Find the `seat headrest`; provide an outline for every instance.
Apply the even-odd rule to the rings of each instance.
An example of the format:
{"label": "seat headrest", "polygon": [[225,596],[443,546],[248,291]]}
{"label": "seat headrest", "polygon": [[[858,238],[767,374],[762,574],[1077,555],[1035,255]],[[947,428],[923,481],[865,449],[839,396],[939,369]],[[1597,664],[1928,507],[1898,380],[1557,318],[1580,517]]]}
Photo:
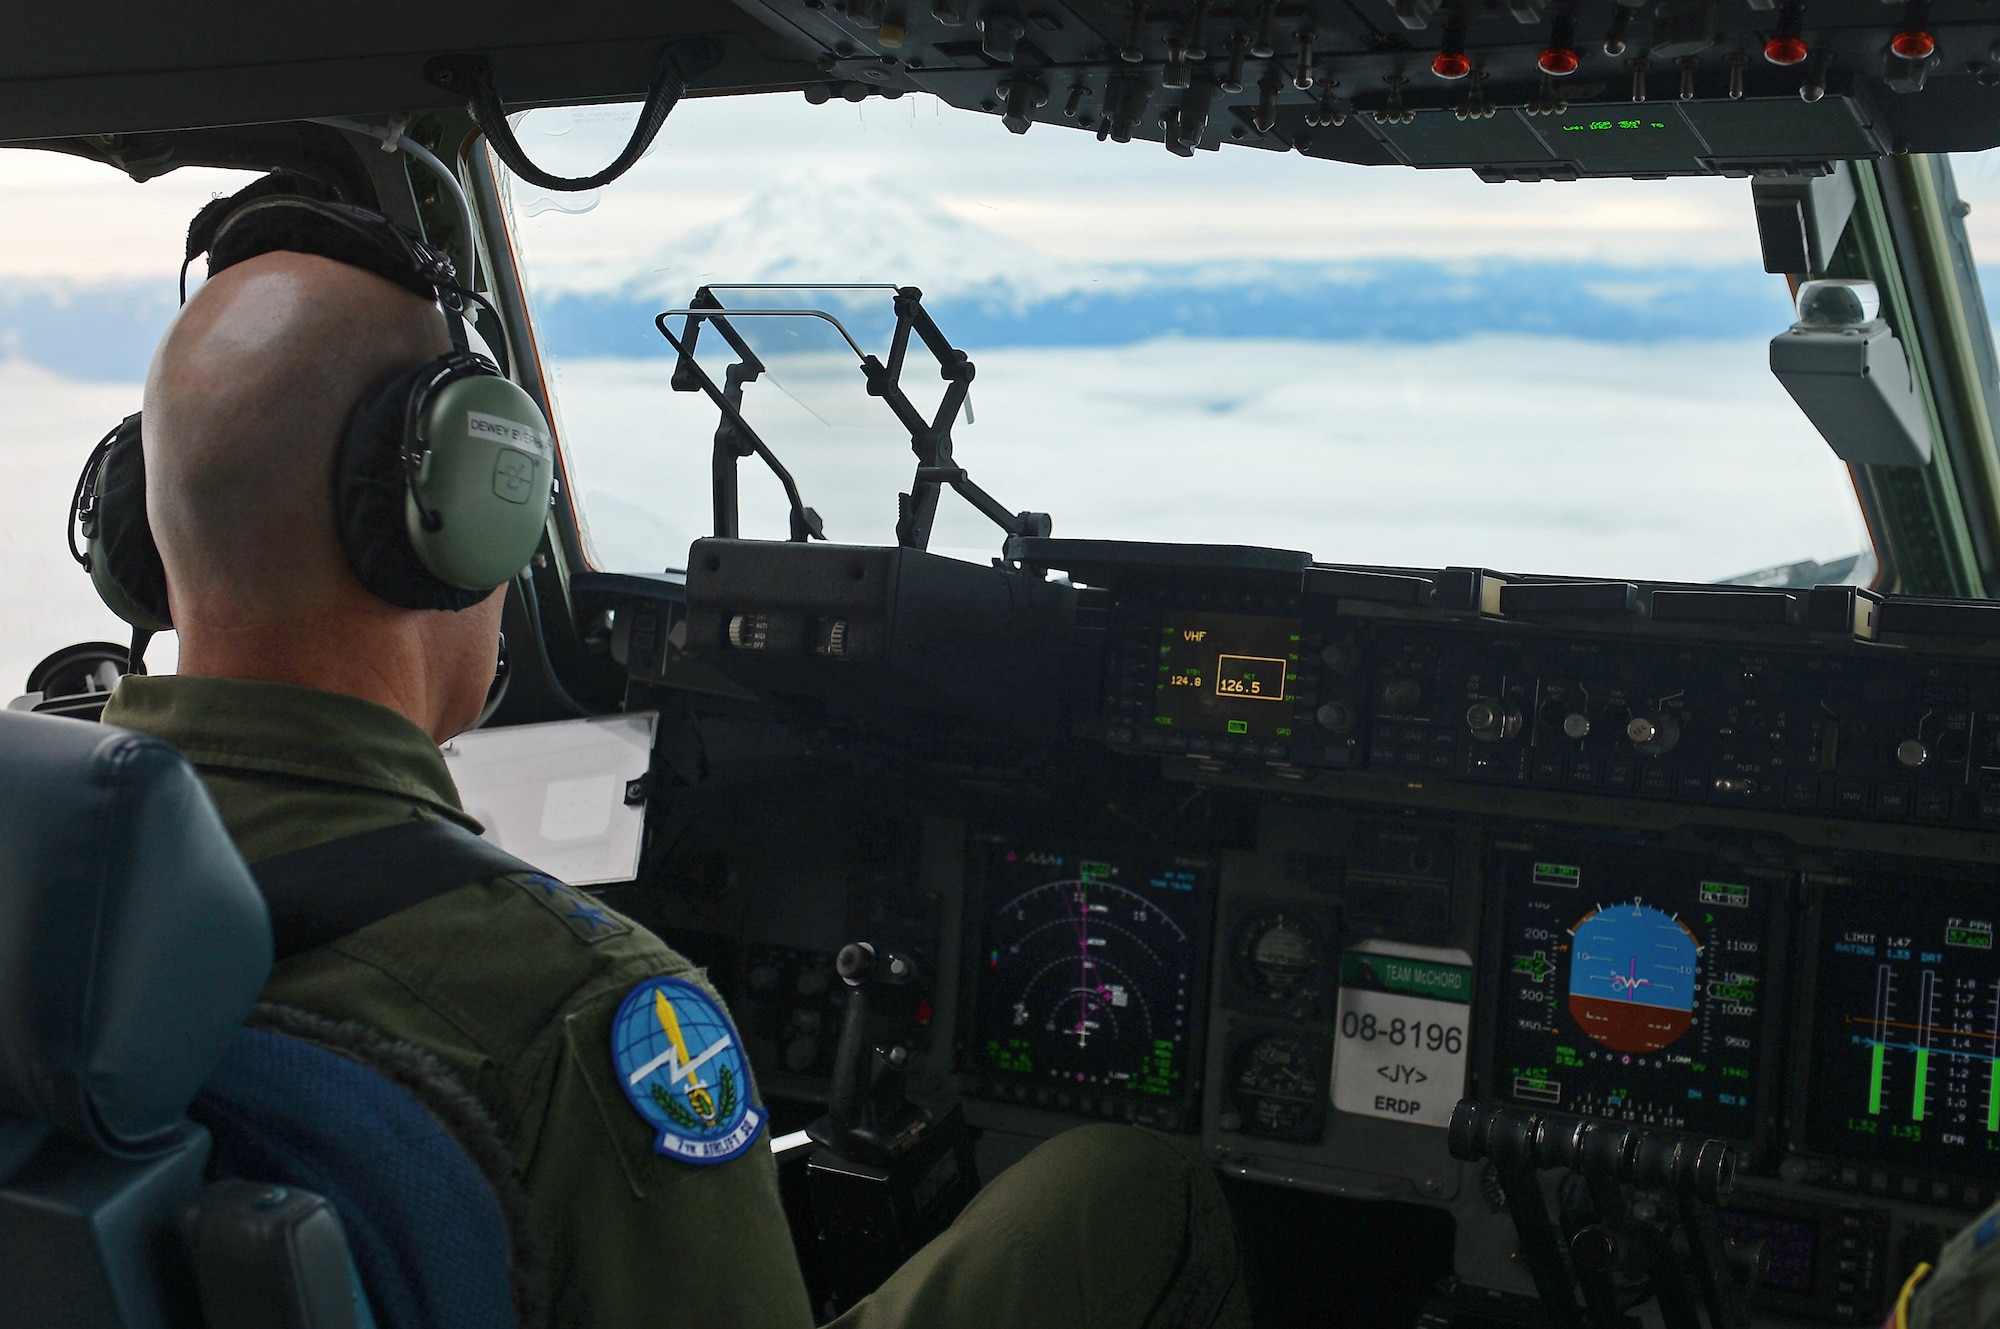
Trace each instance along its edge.
{"label": "seat headrest", "polygon": [[94,723],[19,712],[0,712],[0,1114],[45,1123],[86,1144],[121,1157],[138,1157],[169,1141],[255,1000],[271,965],[270,927],[263,902],[197,774],[172,747],[143,735]]}

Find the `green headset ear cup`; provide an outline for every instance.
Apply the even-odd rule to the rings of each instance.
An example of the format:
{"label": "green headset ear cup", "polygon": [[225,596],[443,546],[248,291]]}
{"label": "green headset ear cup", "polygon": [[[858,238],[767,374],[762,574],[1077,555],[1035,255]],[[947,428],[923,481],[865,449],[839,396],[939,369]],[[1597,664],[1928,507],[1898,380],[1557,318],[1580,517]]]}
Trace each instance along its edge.
{"label": "green headset ear cup", "polygon": [[122,422],[108,443],[88,499],[89,509],[81,524],[92,582],[101,600],[117,616],[140,631],[167,632],[172,628],[164,569],[150,527],[146,509],[146,484],[140,414],[135,413]]}
{"label": "green headset ear cup", "polygon": [[443,583],[468,590],[488,591],[517,575],[533,557],[546,527],[553,482],[554,460],[549,428],[537,404],[521,387],[490,371],[454,377],[430,394],[415,425],[416,442],[424,450],[405,505],[405,526],[412,547],[425,567]]}
{"label": "green headset ear cup", "polygon": [[336,460],[334,490],[336,526],[348,564],[367,591],[389,604],[410,610],[463,610],[485,598],[486,590],[468,590],[443,582],[429,571],[413,548],[404,527],[409,485],[405,453],[413,401],[428,383],[450,367],[446,357],[389,376],[365,393],[356,405],[344,431]]}

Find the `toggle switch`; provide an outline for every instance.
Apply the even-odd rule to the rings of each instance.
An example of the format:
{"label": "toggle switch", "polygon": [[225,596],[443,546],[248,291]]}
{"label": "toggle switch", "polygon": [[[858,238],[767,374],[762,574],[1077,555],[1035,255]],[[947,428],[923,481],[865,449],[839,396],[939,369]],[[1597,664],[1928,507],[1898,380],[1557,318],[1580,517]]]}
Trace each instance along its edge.
{"label": "toggle switch", "polygon": [[1253,124],[1260,134],[1269,134],[1275,126],[1281,81],[1277,72],[1274,68],[1269,70],[1259,84],[1259,102],[1254,115]]}
{"label": "toggle switch", "polygon": [[1248,48],[1247,38],[1240,31],[1231,38],[1228,68],[1221,83],[1221,90],[1232,95],[1242,93],[1244,86],[1244,70]]}
{"label": "toggle switch", "polygon": [[1212,0],[1196,0],[1188,28],[1186,40],[1186,53],[1189,59],[1197,61],[1205,60],[1208,56],[1207,37],[1212,5]]}
{"label": "toggle switch", "polygon": [[982,53],[1000,64],[1011,64],[1015,58],[1021,40],[1025,34],[1025,28],[1020,19],[1008,14],[982,15],[980,20]]}
{"label": "toggle switch", "polygon": [[1276,11],[1276,0],[1268,0],[1259,8],[1257,34],[1250,48],[1250,55],[1260,59],[1268,59],[1275,55],[1274,30]]}
{"label": "toggle switch", "polygon": [[1145,60],[1145,27],[1147,20],[1147,8],[1145,0],[1134,0],[1131,8],[1127,39],[1118,54],[1122,62],[1136,64]]}

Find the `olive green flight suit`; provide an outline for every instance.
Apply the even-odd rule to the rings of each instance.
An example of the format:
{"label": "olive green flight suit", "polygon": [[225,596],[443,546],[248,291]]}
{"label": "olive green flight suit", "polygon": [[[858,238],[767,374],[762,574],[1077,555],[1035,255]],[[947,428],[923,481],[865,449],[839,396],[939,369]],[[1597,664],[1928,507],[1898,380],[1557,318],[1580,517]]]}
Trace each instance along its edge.
{"label": "olive green flight suit", "polygon": [[[572,888],[506,875],[458,888],[274,967],[263,997],[337,1020],[352,1019],[432,1052],[478,1095],[508,1144],[548,1261],[553,1325],[620,1329],[624,1326],[806,1329],[812,1318],[764,1139],[722,1165],[691,1164],[654,1152],[655,1133],[624,1097],[611,1056],[611,1022],[624,996],[645,979],[679,975],[715,994],[706,976],[644,929]],[[1248,1323],[1224,1199],[1207,1168],[1183,1146],[1151,1133],[1109,1126],[1078,1129],[1045,1144],[985,1189],[954,1226],[840,1322],[852,1329],[930,1326],[1204,1326]],[[269,683],[196,677],[126,677],[102,718],[173,743],[199,769],[244,857],[252,861],[417,818],[447,817],[473,829],[436,745],[404,716],[355,697]]]}

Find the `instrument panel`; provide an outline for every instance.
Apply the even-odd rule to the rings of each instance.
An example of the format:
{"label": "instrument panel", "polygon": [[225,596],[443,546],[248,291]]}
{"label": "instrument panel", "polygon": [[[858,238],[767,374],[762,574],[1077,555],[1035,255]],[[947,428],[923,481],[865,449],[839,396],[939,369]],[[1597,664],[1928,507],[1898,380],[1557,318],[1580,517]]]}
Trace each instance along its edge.
{"label": "instrument panel", "polygon": [[973,963],[977,1002],[963,1061],[972,1073],[968,1091],[996,1100],[1085,1115],[1116,1116],[1165,1129],[1183,1129],[1190,1119],[1192,1070],[1198,1054],[1207,908],[1212,900],[1212,866],[1199,858],[1152,853],[1084,854],[988,842],[977,896],[981,928]]}
{"label": "instrument panel", "polygon": [[1774,924],[1784,909],[1789,886],[1782,874],[1746,871],[1689,854],[1557,844],[1496,848],[1490,881],[1498,888],[1497,945],[1490,961],[1493,1025],[1492,1097],[1515,1104],[1749,1142],[1759,1139],[1768,1092],[1766,1046],[1772,1041]]}
{"label": "instrument panel", "polygon": [[[1044,619],[964,629],[983,640],[1033,639],[1044,672],[995,665],[993,723],[981,728],[978,677],[942,680],[954,706],[926,719],[847,696],[844,677],[896,696],[897,558],[866,608],[886,644],[872,659],[746,659],[739,645],[665,652],[678,615],[719,622],[767,611],[753,583],[688,581],[684,600],[611,598],[637,701],[685,706],[710,761],[694,788],[847,755],[905,775],[880,786],[875,815],[918,820],[925,848],[906,867],[939,989],[925,1060],[935,1092],[961,1095],[990,1152],[1091,1119],[1133,1121],[1197,1138],[1216,1166],[1253,1182],[1448,1209],[1457,1227],[1456,1275],[1471,1287],[1531,1292],[1488,1178],[1446,1153],[1443,1128],[1461,1096],[1722,1139],[1737,1145],[1742,1178],[1726,1222],[1771,1246],[1760,1323],[1868,1323],[1904,1268],[2000,1192],[2000,836],[2000,650],[1984,637],[1990,607],[1905,604],[1839,586],[1800,592],[1536,581],[1465,571],[1323,569],[1275,552],[1095,545],[1063,553],[1044,540],[1039,552],[1074,581],[1018,598]],[[810,1099],[823,1064],[800,1053],[765,1085]],[[714,757],[759,722],[766,748],[733,776]],[[1051,646],[1045,609],[1074,596],[1067,650]],[[727,944],[755,949],[766,926],[749,912]],[[1025,556],[992,579],[1046,575]],[[772,592],[799,613],[797,575]],[[922,630],[950,633],[930,599]],[[868,910],[850,883],[848,924]]]}

